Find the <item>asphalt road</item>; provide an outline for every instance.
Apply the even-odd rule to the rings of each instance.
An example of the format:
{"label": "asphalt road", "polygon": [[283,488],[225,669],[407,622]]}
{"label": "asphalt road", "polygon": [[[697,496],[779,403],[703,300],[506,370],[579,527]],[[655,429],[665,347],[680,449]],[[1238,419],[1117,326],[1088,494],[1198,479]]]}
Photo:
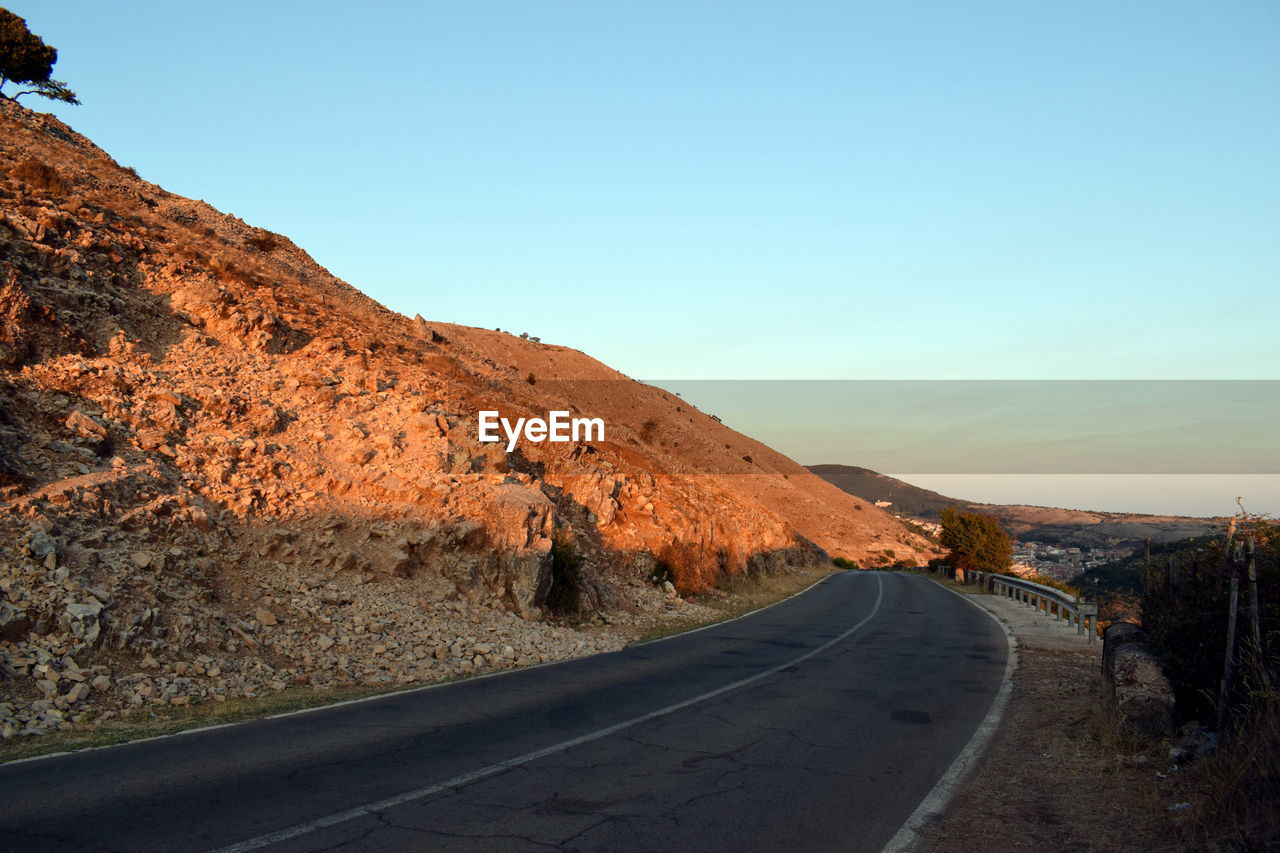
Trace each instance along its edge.
{"label": "asphalt road", "polygon": [[0,849],[19,851],[162,850],[379,851],[877,851],[891,839],[969,742],[1003,683],[1007,651],[1005,636],[991,617],[926,579],[898,574],[851,572],[834,575],[805,593],[743,619],[619,652],[294,715],[0,767]]}

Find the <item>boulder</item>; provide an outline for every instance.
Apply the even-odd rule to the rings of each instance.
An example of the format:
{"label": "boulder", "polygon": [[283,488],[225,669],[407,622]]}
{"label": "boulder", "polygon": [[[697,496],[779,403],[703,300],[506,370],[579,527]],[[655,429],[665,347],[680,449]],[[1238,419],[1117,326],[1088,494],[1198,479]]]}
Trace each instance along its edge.
{"label": "boulder", "polygon": [[79,410],[73,410],[63,423],[68,429],[82,437],[100,439],[106,438],[107,434],[106,428]]}
{"label": "boulder", "polygon": [[1119,649],[1128,644],[1140,642],[1145,638],[1140,626],[1127,622],[1114,622],[1105,628],[1103,634],[1102,668],[1103,676],[1109,684],[1113,681],[1115,656]]}
{"label": "boulder", "polygon": [[25,611],[14,607],[7,603],[0,603],[0,639],[11,641],[17,641],[25,639],[31,628],[31,621]]}
{"label": "boulder", "polygon": [[28,549],[31,556],[41,561],[51,554],[56,554],[58,549],[58,544],[56,540],[48,534],[42,531],[38,531],[32,537]]}
{"label": "boulder", "polygon": [[1137,734],[1150,737],[1162,737],[1172,732],[1174,717],[1174,693],[1158,658],[1141,643],[1129,643],[1120,647],[1114,654],[1112,681],[1115,708],[1122,725]]}
{"label": "boulder", "polygon": [[73,636],[86,642],[93,643],[98,637],[101,630],[100,617],[103,607],[101,603],[95,600],[91,599],[89,603],[84,604],[72,602],[67,604],[64,617]]}

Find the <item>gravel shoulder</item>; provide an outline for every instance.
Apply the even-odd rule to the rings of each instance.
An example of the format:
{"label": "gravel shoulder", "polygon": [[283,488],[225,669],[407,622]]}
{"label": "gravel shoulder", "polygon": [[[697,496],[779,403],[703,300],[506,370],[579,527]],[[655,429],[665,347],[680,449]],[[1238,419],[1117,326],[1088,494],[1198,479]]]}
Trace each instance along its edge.
{"label": "gravel shoulder", "polygon": [[1015,634],[1019,659],[1005,717],[985,756],[941,818],[922,829],[920,850],[930,853],[992,853],[1040,848],[1087,851],[1182,851],[1170,805],[1180,801],[1178,774],[1161,764],[1158,748],[1126,741],[1111,724],[1103,706],[1100,670],[1101,642],[1088,643],[1072,629],[1013,601],[975,592],[972,588],[939,581],[993,613]]}

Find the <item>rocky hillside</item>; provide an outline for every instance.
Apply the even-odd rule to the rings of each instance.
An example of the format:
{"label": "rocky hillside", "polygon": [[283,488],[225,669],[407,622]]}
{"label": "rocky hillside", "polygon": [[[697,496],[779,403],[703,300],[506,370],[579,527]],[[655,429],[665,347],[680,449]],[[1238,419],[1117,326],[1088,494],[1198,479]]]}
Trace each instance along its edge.
{"label": "rocky hillside", "polygon": [[[564,627],[603,621],[624,624],[742,572],[779,572],[835,554],[859,560],[874,552],[928,547],[890,516],[842,492],[776,452],[728,429],[669,393],[631,380],[578,352],[505,334],[399,316],[334,278],[289,240],[147,183],[53,117],[0,101],[0,679],[0,734],[31,733],[120,714],[127,707],[216,700],[289,686],[422,681],[612,647],[626,636]],[[523,444],[515,453],[477,440],[477,412],[484,408],[515,418],[561,409],[605,419],[607,441],[574,444]]]}

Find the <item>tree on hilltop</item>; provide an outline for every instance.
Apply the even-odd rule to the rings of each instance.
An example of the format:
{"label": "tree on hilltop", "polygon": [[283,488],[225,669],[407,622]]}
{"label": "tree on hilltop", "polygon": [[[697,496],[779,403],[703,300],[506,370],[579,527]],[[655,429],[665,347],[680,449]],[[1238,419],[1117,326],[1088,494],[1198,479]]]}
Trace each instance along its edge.
{"label": "tree on hilltop", "polygon": [[948,560],[955,569],[1008,573],[1012,563],[1013,543],[996,518],[979,512],[958,510],[954,507],[946,507],[940,511],[942,530],[940,538],[941,544],[949,549]]}
{"label": "tree on hilltop", "polygon": [[[15,101],[24,95],[31,94],[70,104],[80,104],[75,94],[66,84],[51,77],[53,68],[57,60],[57,50],[28,29],[25,20],[0,6],[0,97]],[[5,94],[2,89],[9,83],[30,87],[17,92],[11,97]]]}

